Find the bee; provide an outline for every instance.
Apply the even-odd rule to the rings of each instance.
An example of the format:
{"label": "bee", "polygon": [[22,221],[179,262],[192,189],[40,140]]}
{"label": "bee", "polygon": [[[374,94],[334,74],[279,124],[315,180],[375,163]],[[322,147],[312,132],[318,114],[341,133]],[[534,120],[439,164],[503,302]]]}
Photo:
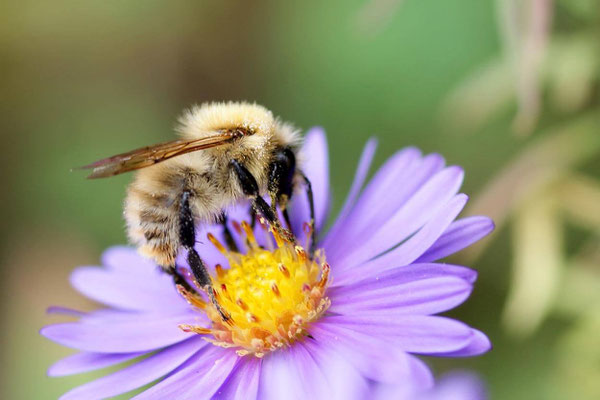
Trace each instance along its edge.
{"label": "bee", "polygon": [[[141,254],[152,259],[166,272],[173,276],[175,282],[189,289],[187,282],[176,269],[175,261],[181,248],[187,249],[187,259],[193,276],[226,321],[228,317],[219,305],[205,263],[194,248],[196,225],[223,222],[225,237],[232,238],[226,223],[226,210],[244,199],[250,200],[252,214],[260,217],[278,234],[293,242],[287,207],[295,189],[301,183],[305,185],[311,214],[310,225],[314,224],[314,205],[310,182],[299,167],[297,154],[301,144],[300,134],[293,126],[274,117],[271,111],[259,105],[242,102],[224,103],[212,103],[191,107],[179,120],[180,139],[137,149],[100,160],[81,168],[92,170],[88,178],[102,178],[137,170],[134,178],[128,188],[124,206],[124,216],[130,241],[136,245]],[[278,217],[277,205],[289,228],[285,228]],[[263,195],[269,195],[271,204],[264,200]]]}

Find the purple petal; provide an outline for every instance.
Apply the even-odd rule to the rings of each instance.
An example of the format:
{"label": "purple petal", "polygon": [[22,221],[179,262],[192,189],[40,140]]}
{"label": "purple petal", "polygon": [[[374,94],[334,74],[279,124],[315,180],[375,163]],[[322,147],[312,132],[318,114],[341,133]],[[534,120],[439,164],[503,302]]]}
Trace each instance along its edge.
{"label": "purple petal", "polygon": [[431,370],[423,361],[410,354],[409,359],[410,368],[412,377],[413,377],[412,382],[413,389],[423,390],[428,389],[434,386],[434,378]]}
{"label": "purple petal", "polygon": [[426,224],[415,234],[395,249],[374,260],[375,263],[382,264],[394,263],[397,265],[408,265],[414,261],[436,241],[460,213],[469,199],[465,194],[458,194],[450,200],[432,216],[431,220]]}
{"label": "purple petal", "polygon": [[[349,216],[347,222],[351,222],[357,232],[368,227],[367,221],[374,220],[381,220],[385,212],[388,216],[397,210],[414,192],[414,187],[420,184],[414,181],[414,185],[408,185],[398,188],[398,182],[403,181],[410,177],[410,174],[416,172],[423,164],[420,151],[415,148],[407,148],[398,152],[387,161],[377,172],[368,184]],[[394,196],[389,196],[389,189],[394,188]],[[355,218],[360,216],[365,218]]]}
{"label": "purple petal", "polygon": [[[224,228],[219,224],[207,225],[199,227],[196,240],[195,249],[209,268],[210,272],[214,273],[214,266],[218,264],[225,266],[229,265],[227,258],[218,250],[208,238],[208,233],[210,233],[221,243],[226,246],[226,242],[223,234]],[[181,259],[178,265],[188,265],[186,251],[180,251],[181,255],[186,258]],[[240,243],[243,241],[235,231],[234,229],[229,229],[233,237],[238,239],[235,243]]]}
{"label": "purple petal", "polygon": [[138,254],[136,250],[133,248],[125,246],[114,246],[105,251],[102,255],[102,265],[116,271],[121,271],[134,273],[138,272],[143,274],[157,269],[157,265],[153,261]]}
{"label": "purple petal", "polygon": [[[414,356],[409,355],[409,367],[411,371],[411,377],[410,381],[400,382],[399,381],[378,383],[372,387],[370,399],[377,400],[416,400],[426,400],[420,395],[434,387],[434,380],[431,371],[426,364]],[[451,400],[466,400],[458,397]]]}
{"label": "purple petal", "polygon": [[48,376],[54,377],[63,376],[87,372],[94,370],[103,368],[131,360],[145,354],[144,352],[130,353],[98,353],[80,352],[67,357],[60,360],[51,366],[48,370]]}
{"label": "purple petal", "polygon": [[156,266],[149,267],[144,270],[134,269],[129,271],[122,269],[112,269],[93,267],[82,267],[75,269],[71,275],[71,285],[87,297],[107,305],[117,308],[145,311],[162,310],[181,310],[189,307],[185,301],[176,291],[171,277],[164,273]]}
{"label": "purple petal", "polygon": [[195,353],[208,344],[198,336],[163,350],[141,361],[121,370],[78,387],[68,392],[60,398],[62,400],[77,399],[106,398],[122,394],[145,385],[167,374],[182,364]]}
{"label": "purple petal", "polygon": [[416,262],[426,262],[435,261],[441,259],[457,252],[467,247],[483,238],[493,231],[494,227],[494,223],[490,218],[483,216],[473,216],[458,220],[452,223],[444,233]]}
{"label": "purple petal", "polygon": [[[414,193],[419,184],[416,179],[412,185],[404,185],[400,188],[398,183],[410,180],[411,174],[415,174],[423,163],[419,149],[410,147],[402,150],[393,155],[376,173],[369,183],[353,208],[344,220],[340,222],[340,228],[335,237],[328,235],[325,242],[327,252],[333,254],[340,250],[338,244],[348,240],[357,239],[362,235],[364,230],[369,229],[368,221],[381,220],[385,212],[388,217],[401,207],[409,196]],[[394,196],[389,196],[390,189],[394,192]]]}
{"label": "purple petal", "polygon": [[392,384],[378,385],[374,387],[371,393],[373,400],[446,400],[484,400],[488,399],[487,391],[484,385],[476,375],[463,371],[453,371],[446,374],[433,386],[433,380],[430,387],[423,387]]}
{"label": "purple petal", "polygon": [[288,396],[293,399],[298,393],[302,393],[302,388],[299,381],[295,365],[292,364],[293,358],[289,356],[290,349],[284,349],[268,355],[263,361],[259,386],[259,398],[262,400],[273,400],[285,398]]}
{"label": "purple petal", "polygon": [[[329,171],[328,148],[325,132],[322,128],[312,128],[306,135],[301,155],[302,169],[311,182],[314,197],[315,215],[315,223],[317,231],[322,228],[326,220],[329,207],[330,190],[329,183]],[[293,230],[301,243],[304,241],[303,228],[303,224],[310,221],[309,207],[305,188],[303,187],[295,191],[290,207],[290,216]]]}
{"label": "purple petal", "polygon": [[198,323],[200,315],[190,312],[175,314],[141,314],[121,312],[110,310],[102,310],[85,315],[80,321],[47,326],[40,331],[42,335],[62,345],[89,352],[110,353],[126,353],[155,350],[187,339],[189,335],[178,328],[179,323],[194,324]]}
{"label": "purple petal", "polygon": [[[388,383],[384,382],[385,383],[378,383],[372,387],[371,400],[422,400],[424,399],[419,398],[414,395],[415,390],[411,384],[403,384],[405,383],[397,384],[396,382],[392,382]],[[464,400],[462,399],[455,399],[458,400]]]}
{"label": "purple petal", "polygon": [[474,283],[477,277],[477,271],[466,267],[449,264],[425,263],[427,264],[413,264],[400,268],[395,268],[389,269],[377,274],[367,270],[360,268],[362,273],[357,273],[350,276],[345,275],[339,278],[336,276],[331,286],[332,292],[349,295],[353,292],[358,292],[372,288],[376,288],[386,284],[389,281],[391,285],[406,283],[414,281],[436,277],[452,276],[460,278],[472,284]]}
{"label": "purple petal", "polygon": [[335,238],[340,228],[354,205],[359,194],[364,184],[377,147],[377,139],[370,139],[367,143],[364,149],[359,162],[351,188],[340,212],[335,220],[335,222],[323,241],[322,247],[329,247],[328,239]]}
{"label": "purple petal", "polygon": [[342,256],[338,258],[333,258],[328,254],[331,264],[338,268],[342,266],[347,269],[373,258],[403,241],[429,221],[433,221],[439,212],[454,196],[462,183],[463,171],[457,167],[450,167],[438,173],[427,182],[394,214],[386,214],[386,220],[379,224],[374,224],[373,228],[377,229],[362,238],[364,240],[347,243],[360,243],[351,248],[347,248]]}
{"label": "purple petal", "polygon": [[311,357],[301,343],[295,343],[292,347],[280,350],[269,355],[263,362],[259,395],[260,399],[270,400],[270,399],[297,398],[303,397],[308,398],[324,398],[322,388],[327,388],[327,382],[319,367]]}
{"label": "purple petal", "polygon": [[308,341],[296,343],[290,348],[272,353],[264,358],[258,398],[267,400],[284,399],[347,399],[360,398],[366,388],[364,380],[355,369],[329,349]]}
{"label": "purple petal", "polygon": [[319,343],[317,341],[307,340],[302,344],[319,367],[327,382],[327,388],[321,388],[321,398],[331,399],[334,400],[338,399],[342,400],[363,399],[367,397],[369,387],[366,379],[360,373],[358,369],[353,366],[339,353],[330,348]]}
{"label": "purple petal", "polygon": [[436,316],[404,315],[395,315],[391,318],[385,315],[373,315],[364,314],[360,315],[327,316],[327,323],[337,325],[352,330],[354,335],[374,340],[381,339],[392,342],[395,346],[408,352],[428,354],[455,351],[463,348],[471,341],[473,334],[471,328],[460,322],[448,318]]}
{"label": "purple petal", "polygon": [[425,315],[439,313],[453,308],[465,301],[471,293],[472,285],[466,281],[456,277],[447,276],[426,279],[405,283],[396,283],[391,279],[380,280],[358,290],[354,287],[350,289],[344,287],[333,291],[330,296],[332,303],[329,312],[343,314],[357,314],[366,313],[374,315]]}
{"label": "purple petal", "polygon": [[66,307],[58,306],[51,306],[45,311],[49,314],[54,314],[67,316],[74,317],[81,317],[85,315],[87,313],[77,310]]}
{"label": "purple petal", "polygon": [[226,210],[226,215],[229,220],[233,219],[239,222],[244,221],[250,222],[250,217],[251,201],[241,201],[234,204]]}
{"label": "purple petal", "polygon": [[447,373],[443,376],[433,390],[425,396],[423,396],[423,400],[452,400],[456,399],[467,400],[484,400],[488,398],[487,391],[484,384],[475,374],[461,371]]}
{"label": "purple petal", "polygon": [[[115,246],[104,252],[102,256],[102,263],[106,268],[90,267],[81,267],[75,270],[72,276],[72,284],[85,295],[93,299],[111,306],[132,310],[156,311],[165,310],[170,312],[174,309],[181,309],[189,307],[176,291],[171,277],[161,271],[160,267],[150,259],[143,257],[133,248],[122,246]],[[210,251],[201,248],[201,253],[210,270],[215,265],[214,254],[219,252],[210,243]],[[81,271],[95,271],[89,274],[97,274],[99,269],[107,274],[95,285],[95,275],[91,275],[92,279],[86,279],[86,272],[81,272],[81,276],[76,276]],[[183,251],[179,253],[178,265],[188,265]],[[130,289],[125,290],[113,289],[127,284]],[[205,236],[206,228],[201,231]],[[214,235],[219,237],[219,231]],[[140,299],[136,302],[136,296]],[[118,291],[118,295],[113,294]]]}
{"label": "purple petal", "polygon": [[[429,222],[410,238],[396,248],[381,256],[376,258],[357,268],[347,271],[341,268],[336,268],[337,277],[342,280],[351,281],[357,279],[356,275],[368,271],[372,274],[378,274],[384,271],[397,267],[408,265],[416,259],[434,243],[462,210],[467,201],[467,196],[463,194],[459,194],[450,200],[443,206],[433,213]],[[395,233],[390,229],[387,234],[393,236]]]}
{"label": "purple petal", "polygon": [[232,349],[225,349],[215,346],[205,346],[204,350],[196,354],[177,370],[169,376],[154,386],[134,397],[135,400],[146,399],[158,400],[167,399],[189,400],[194,399],[210,399],[230,376],[240,358]]}
{"label": "purple petal", "polygon": [[235,370],[230,375],[228,379],[217,392],[214,397],[216,399],[239,400],[253,400],[257,399],[261,369],[261,360],[255,357],[244,357],[239,362]]}
{"label": "purple petal", "polygon": [[492,346],[490,341],[484,333],[475,329],[471,328],[472,334],[471,339],[466,346],[458,350],[449,352],[433,353],[429,355],[440,357],[467,357],[476,356],[487,352],[491,350]]}
{"label": "purple petal", "polygon": [[325,346],[335,349],[364,376],[372,380],[383,382],[400,382],[410,380],[410,371],[408,354],[392,343],[384,340],[372,340],[366,335],[357,334],[349,329],[326,320],[311,326],[310,332],[317,342]]}

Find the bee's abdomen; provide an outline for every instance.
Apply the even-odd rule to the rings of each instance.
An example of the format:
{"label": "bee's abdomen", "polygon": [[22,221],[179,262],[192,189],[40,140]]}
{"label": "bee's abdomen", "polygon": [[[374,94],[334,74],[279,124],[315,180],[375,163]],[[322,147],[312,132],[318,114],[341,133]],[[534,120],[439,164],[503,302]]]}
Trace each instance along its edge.
{"label": "bee's abdomen", "polygon": [[126,201],[124,214],[127,224],[128,237],[137,246],[141,254],[151,258],[163,267],[174,267],[178,249],[180,244],[178,232],[178,210],[176,201],[171,201],[166,194],[164,199],[140,189],[132,186],[129,191]]}

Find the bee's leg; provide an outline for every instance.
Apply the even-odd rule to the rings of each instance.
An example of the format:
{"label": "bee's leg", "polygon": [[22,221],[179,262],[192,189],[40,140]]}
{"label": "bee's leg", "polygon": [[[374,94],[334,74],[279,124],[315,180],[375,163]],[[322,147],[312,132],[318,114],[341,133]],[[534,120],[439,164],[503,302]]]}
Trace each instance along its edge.
{"label": "bee's leg", "polygon": [[250,206],[249,213],[251,221],[250,220],[250,225],[253,230],[255,228],[256,220],[256,212],[253,206]]}
{"label": "bee's leg", "polygon": [[257,214],[261,214],[273,229],[288,242],[294,243],[295,239],[291,232],[283,227],[277,217],[277,215],[269,205],[259,194],[259,189],[257,181],[244,165],[234,159],[229,162],[237,176],[241,187],[245,195],[252,199],[253,203],[253,207]]}
{"label": "bee's leg", "polygon": [[306,192],[309,205],[311,231],[310,249],[309,250],[312,255],[316,241],[316,230],[315,215],[314,198],[313,194],[312,185],[308,178],[302,171],[298,170],[299,174],[302,178],[306,187]]}
{"label": "bee's leg", "polygon": [[185,290],[191,293],[198,293],[189,283],[179,272],[176,265],[173,266],[161,267],[163,271],[172,276],[174,284],[182,286]]}
{"label": "bee's leg", "polygon": [[231,232],[227,224],[227,217],[225,213],[222,213],[219,218],[220,225],[221,223],[223,227],[223,233],[225,241],[229,249],[233,251],[239,251],[239,250]]}
{"label": "bee's leg", "polygon": [[292,197],[294,185],[294,181],[296,174],[301,177],[306,187],[306,191],[309,205],[311,234],[310,246],[309,250],[311,254],[316,243],[314,199],[311,182],[302,171],[296,168],[296,159],[293,151],[289,148],[281,148],[275,154],[274,158],[269,167],[269,175],[268,190],[272,199],[276,200],[280,207],[287,224],[291,227],[290,219],[287,210],[287,204]]}
{"label": "bee's leg", "polygon": [[273,208],[277,203],[283,211],[286,209],[288,201],[292,197],[294,176],[296,169],[296,159],[294,153],[290,148],[285,147],[279,149],[274,153],[274,157],[269,166],[268,181],[268,191],[273,203]]}
{"label": "bee's leg", "polygon": [[195,234],[195,228],[194,221],[190,205],[190,198],[193,194],[188,190],[184,190],[181,196],[179,213],[180,227],[179,232],[180,240],[184,248],[188,251],[187,260],[193,274],[198,284],[207,294],[210,300],[220,314],[223,321],[228,321],[230,318],[221,307],[216,298],[211,279],[205,264],[196,251],[194,247],[196,239]]}
{"label": "bee's leg", "polygon": [[288,211],[287,207],[282,210],[282,214],[288,228],[292,233],[293,235],[293,229]]}
{"label": "bee's leg", "polygon": [[273,160],[269,166],[268,185],[268,191],[271,198],[272,208],[276,213],[276,206],[279,205],[284,219],[291,232],[292,226],[287,208],[288,202],[292,195],[293,191],[293,183],[296,166],[296,159],[292,150],[287,147],[278,149],[275,153]]}

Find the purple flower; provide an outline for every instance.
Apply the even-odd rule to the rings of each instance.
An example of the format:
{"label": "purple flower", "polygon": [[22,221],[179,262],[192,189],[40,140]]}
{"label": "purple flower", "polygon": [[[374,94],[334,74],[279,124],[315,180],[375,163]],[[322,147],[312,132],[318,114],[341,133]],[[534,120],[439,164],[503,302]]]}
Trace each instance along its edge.
{"label": "purple flower", "polygon": [[370,394],[370,398],[374,400],[485,400],[489,398],[485,386],[479,377],[471,372],[463,371],[454,371],[444,375],[432,388],[425,389],[421,388],[411,388],[405,385],[390,385],[380,384],[375,386]]}
{"label": "purple flower", "polygon": [[[433,384],[430,370],[415,354],[443,357],[475,356],[491,349],[486,335],[456,320],[434,315],[456,307],[469,297],[477,272],[465,267],[435,262],[479,240],[493,229],[493,223],[487,217],[471,217],[455,220],[468,198],[458,192],[464,173],[459,167],[445,167],[444,159],[436,154],[424,156],[415,148],[407,148],[393,155],[361,191],[377,144],[370,140],[362,155],[350,193],[336,221],[326,234],[321,233],[328,215],[329,191],[327,143],[322,129],[312,129],[307,135],[304,147],[305,172],[312,182],[315,195],[316,229],[321,235],[314,258],[302,248],[270,235],[258,224],[252,230],[247,223],[247,206],[228,211],[233,236],[241,252],[227,250],[220,226],[200,227],[197,250],[210,266],[219,302],[232,315],[233,323],[223,323],[214,309],[202,296],[174,287],[170,279],[132,249],[123,247],[108,249],[103,258],[103,268],[83,267],[73,271],[72,285],[88,297],[111,307],[79,315],[79,321],[48,326],[40,332],[50,340],[81,351],[54,364],[49,370],[51,377],[79,373],[134,360],[138,361],[118,371],[67,392],[63,399],[86,399],[111,397],[160,380],[135,398],[144,399],[184,398],[263,399],[292,398],[363,398],[373,382],[404,384],[425,389]],[[298,192],[290,210],[291,224],[299,244],[307,244],[310,236],[305,228],[309,219],[307,198]]]}

